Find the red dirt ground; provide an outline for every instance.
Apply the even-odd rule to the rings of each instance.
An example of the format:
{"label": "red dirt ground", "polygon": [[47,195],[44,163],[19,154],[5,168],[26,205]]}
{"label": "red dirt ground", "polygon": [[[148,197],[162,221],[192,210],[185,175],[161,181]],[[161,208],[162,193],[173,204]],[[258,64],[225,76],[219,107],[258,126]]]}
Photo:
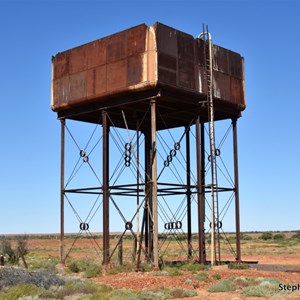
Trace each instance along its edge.
{"label": "red dirt ground", "polygon": [[[240,292],[212,293],[207,292],[207,288],[218,281],[211,277],[215,274],[220,274],[222,279],[232,276],[261,277],[273,277],[277,278],[286,284],[300,284],[300,272],[271,271],[266,271],[253,269],[241,270],[235,270],[225,269],[223,265],[222,267],[205,271],[209,276],[210,280],[208,282],[202,281],[197,282],[193,281],[191,285],[185,280],[193,278],[192,273],[187,271],[181,271],[182,275],[178,276],[156,276],[149,272],[140,272],[120,273],[113,275],[107,275],[92,279],[95,281],[110,285],[116,288],[122,288],[140,290],[152,290],[162,286],[173,288],[180,288],[196,290],[199,296],[189,299],[199,300],[202,299],[230,300],[247,299],[247,300],[264,299],[265,298],[251,297],[246,298]],[[300,271],[300,251],[298,252],[298,245],[292,249],[289,255],[289,249],[285,250],[280,253],[276,253],[276,248],[268,247],[268,255],[253,252],[253,254],[249,255],[241,253],[243,261],[258,261],[258,265],[278,266],[279,265],[296,268]],[[37,251],[45,256],[54,256],[58,258],[59,240],[52,239],[39,240],[41,239],[31,239],[29,244],[32,251]],[[72,252],[72,257],[82,258],[87,256],[90,258],[96,257],[96,253],[87,249],[90,247],[90,241],[86,240],[77,240],[76,247],[77,251]],[[293,292],[287,299],[300,299],[300,292]],[[71,240],[66,240],[66,248],[72,244]],[[250,243],[246,246],[256,245],[258,247],[260,243]],[[260,246],[265,246],[265,243]],[[224,261],[227,258],[223,257]]]}

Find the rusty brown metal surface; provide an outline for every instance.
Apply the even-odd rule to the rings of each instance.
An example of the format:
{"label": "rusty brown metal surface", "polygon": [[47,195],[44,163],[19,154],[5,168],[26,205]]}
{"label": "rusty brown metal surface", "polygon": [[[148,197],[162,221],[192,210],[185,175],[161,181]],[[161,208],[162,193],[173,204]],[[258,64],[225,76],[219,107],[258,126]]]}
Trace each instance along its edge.
{"label": "rusty brown metal surface", "polygon": [[[58,54],[52,60],[53,71],[52,80],[52,99],[51,106],[53,110],[67,116],[74,108],[77,112],[82,107],[93,105],[99,109],[106,107],[124,104],[124,96],[132,97],[136,100],[145,98],[145,93],[154,93],[160,89],[160,100],[158,104],[165,102],[165,107],[171,101],[180,103],[185,107],[194,110],[200,100],[205,99],[207,91],[204,50],[204,42],[190,35],[160,23],[156,23],[152,26],[140,25]],[[214,93],[216,100],[215,108],[220,114],[217,119],[225,118],[228,111],[237,116],[245,107],[244,75],[243,58],[239,54],[221,47],[213,45]]]}

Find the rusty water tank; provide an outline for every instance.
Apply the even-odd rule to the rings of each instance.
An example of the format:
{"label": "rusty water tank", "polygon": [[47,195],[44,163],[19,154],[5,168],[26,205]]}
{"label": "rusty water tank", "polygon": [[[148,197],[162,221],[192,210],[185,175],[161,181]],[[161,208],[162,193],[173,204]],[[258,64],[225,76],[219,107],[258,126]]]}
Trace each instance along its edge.
{"label": "rusty water tank", "polygon": [[[127,95],[133,96],[135,100],[147,92],[159,90],[175,100],[180,97],[188,105],[193,102],[197,103],[206,97],[206,78],[204,48],[204,41],[188,34],[160,23],[149,26],[143,24],[57,54],[52,58],[52,90],[51,109],[56,112],[63,112],[74,108],[78,111],[82,107],[93,104],[100,108],[102,102],[107,107],[112,99],[116,103]],[[213,44],[214,95],[216,102],[216,109],[227,111],[238,115],[245,108],[244,71],[244,58],[239,54]]]}

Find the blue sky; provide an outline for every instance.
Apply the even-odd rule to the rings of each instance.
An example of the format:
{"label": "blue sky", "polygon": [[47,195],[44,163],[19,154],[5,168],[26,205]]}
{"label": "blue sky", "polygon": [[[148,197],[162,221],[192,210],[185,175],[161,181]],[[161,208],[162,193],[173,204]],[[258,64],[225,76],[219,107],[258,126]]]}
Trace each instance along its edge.
{"label": "blue sky", "polygon": [[150,25],[158,21],[196,36],[202,31],[202,23],[208,24],[215,43],[239,53],[245,57],[246,91],[247,107],[238,123],[241,221],[241,230],[300,230],[299,212],[300,204],[297,188],[300,182],[299,167],[300,142],[298,134],[300,105],[298,91],[300,84],[299,38],[300,24],[299,16],[300,6],[299,1],[156,1],[2,1],[0,5],[1,54],[0,59],[1,115],[0,122],[1,144],[0,150],[1,164],[0,199],[1,203],[0,233],[46,233],[59,231],[60,124],[50,107],[51,71],[51,57],[59,52],[142,23]]}

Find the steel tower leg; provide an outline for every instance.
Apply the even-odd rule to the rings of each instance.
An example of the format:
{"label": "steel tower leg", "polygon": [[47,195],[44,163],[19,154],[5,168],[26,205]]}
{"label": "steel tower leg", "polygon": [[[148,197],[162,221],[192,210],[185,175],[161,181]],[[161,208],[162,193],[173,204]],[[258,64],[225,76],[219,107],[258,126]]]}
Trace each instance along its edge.
{"label": "steel tower leg", "polygon": [[152,154],[151,168],[152,178],[152,216],[151,216],[153,220],[153,257],[154,267],[157,268],[159,267],[158,260],[159,262],[158,245],[158,226],[157,193],[157,167],[156,144],[156,103],[155,99],[152,99],[150,103],[151,107],[151,132]]}
{"label": "steel tower leg", "polygon": [[152,256],[150,252],[150,247],[149,246],[151,243],[149,231],[150,231],[149,218],[150,202],[151,204],[150,198],[150,194],[149,190],[150,188],[149,183],[151,178],[150,167],[150,162],[151,142],[151,138],[150,133],[148,130],[144,132],[145,139],[145,189],[146,195],[144,211],[144,215],[143,219],[145,223],[144,222],[145,238],[145,250],[147,259],[150,259]]}
{"label": "steel tower leg", "polygon": [[235,207],[236,227],[236,260],[237,262],[241,262],[241,257],[240,236],[240,219],[239,198],[239,184],[238,163],[238,155],[237,134],[237,120],[233,118],[232,122],[233,128],[233,135],[234,165],[234,171],[235,191]]}
{"label": "steel tower leg", "polygon": [[205,244],[205,232],[204,228],[205,216],[205,192],[204,188],[205,178],[205,160],[204,153],[205,155],[204,142],[204,125],[205,124],[201,123],[201,130],[200,127],[200,116],[198,116],[196,120],[196,151],[197,173],[197,188],[198,210],[198,240],[199,258],[199,262],[204,264],[206,263]]}
{"label": "steel tower leg", "polygon": [[65,153],[65,119],[61,120],[61,164],[60,193],[60,257],[61,263],[65,264],[64,263],[65,261],[64,252],[64,195],[65,197],[64,189],[64,183]]}
{"label": "steel tower leg", "polygon": [[107,123],[107,112],[103,110],[102,115],[103,137],[103,188],[102,186],[103,192],[103,263],[104,265],[108,264],[109,260],[109,127]]}
{"label": "steel tower leg", "polygon": [[188,260],[192,259],[192,227],[191,222],[192,224],[191,217],[191,191],[190,187],[191,183],[191,179],[190,160],[190,127],[186,128],[186,163],[187,175],[186,179],[187,189],[186,196],[187,194],[187,230],[188,250]]}

